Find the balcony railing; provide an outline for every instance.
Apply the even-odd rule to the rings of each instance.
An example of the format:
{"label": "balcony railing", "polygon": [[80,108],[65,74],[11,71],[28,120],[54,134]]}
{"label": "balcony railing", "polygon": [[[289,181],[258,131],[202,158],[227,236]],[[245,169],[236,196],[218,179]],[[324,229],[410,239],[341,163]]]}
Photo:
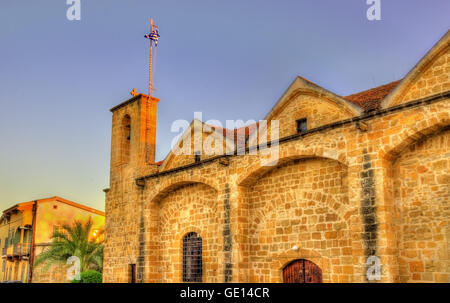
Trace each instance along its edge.
{"label": "balcony railing", "polygon": [[29,243],[20,243],[16,244],[10,245],[9,246],[2,248],[2,256],[11,257],[20,257],[27,256],[30,254],[30,250],[31,244]]}
{"label": "balcony railing", "polygon": [[19,244],[15,244],[13,250],[13,255],[16,256],[24,256],[29,255],[30,251],[30,243],[17,243]]}

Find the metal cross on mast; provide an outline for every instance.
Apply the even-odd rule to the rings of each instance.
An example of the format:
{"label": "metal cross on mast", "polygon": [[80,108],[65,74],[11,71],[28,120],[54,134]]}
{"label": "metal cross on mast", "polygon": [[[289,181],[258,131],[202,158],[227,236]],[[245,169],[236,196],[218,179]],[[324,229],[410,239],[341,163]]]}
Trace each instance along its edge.
{"label": "metal cross on mast", "polygon": [[157,46],[159,37],[160,37],[159,33],[159,29],[158,26],[154,25],[153,20],[154,19],[149,19],[150,25],[150,33],[145,35],[144,37],[150,40],[150,50],[149,71],[149,79],[148,94],[149,98],[151,96],[152,88],[152,63],[153,57],[152,58],[153,44],[154,42],[156,48]]}

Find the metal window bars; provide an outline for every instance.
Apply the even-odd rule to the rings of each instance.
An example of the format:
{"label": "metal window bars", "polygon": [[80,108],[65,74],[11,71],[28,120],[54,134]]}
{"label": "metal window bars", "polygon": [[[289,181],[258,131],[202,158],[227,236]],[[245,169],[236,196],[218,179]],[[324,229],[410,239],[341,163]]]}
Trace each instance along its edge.
{"label": "metal window bars", "polygon": [[196,232],[189,232],[183,239],[183,282],[202,282],[202,238],[198,236]]}

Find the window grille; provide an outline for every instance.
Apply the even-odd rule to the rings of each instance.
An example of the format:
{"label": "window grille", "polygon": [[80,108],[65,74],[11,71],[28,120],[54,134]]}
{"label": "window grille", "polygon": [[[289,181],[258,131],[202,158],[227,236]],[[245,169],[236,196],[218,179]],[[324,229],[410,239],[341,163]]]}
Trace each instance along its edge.
{"label": "window grille", "polygon": [[191,232],[185,236],[183,240],[183,282],[202,282],[202,238],[198,236],[196,232]]}

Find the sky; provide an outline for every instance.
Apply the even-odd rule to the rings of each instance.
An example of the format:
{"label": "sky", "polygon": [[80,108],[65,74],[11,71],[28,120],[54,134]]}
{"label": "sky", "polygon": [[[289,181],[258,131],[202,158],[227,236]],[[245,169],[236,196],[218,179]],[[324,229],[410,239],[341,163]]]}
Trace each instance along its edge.
{"label": "sky", "polygon": [[109,187],[111,117],[110,108],[128,99],[132,88],[143,93],[147,91],[149,42],[143,37],[149,30],[148,19],[153,18],[159,27],[161,35],[157,49],[153,74],[156,97],[161,99],[158,105],[157,160],[164,159],[176,134],[170,131],[171,123],[177,119],[192,120],[196,111],[202,112],[203,120],[254,120],[263,119],[296,76],[300,75],[339,95],[347,95],[402,78],[450,28],[450,0],[381,0],[381,21],[369,21],[365,15],[369,7],[364,0],[287,0],[273,1],[239,0],[217,1],[211,0],[155,1],[133,0],[81,0],[81,20],[68,21],[65,13],[69,7],[64,0],[2,0],[0,4],[0,210],[18,203],[57,195],[104,211],[104,188]]}

